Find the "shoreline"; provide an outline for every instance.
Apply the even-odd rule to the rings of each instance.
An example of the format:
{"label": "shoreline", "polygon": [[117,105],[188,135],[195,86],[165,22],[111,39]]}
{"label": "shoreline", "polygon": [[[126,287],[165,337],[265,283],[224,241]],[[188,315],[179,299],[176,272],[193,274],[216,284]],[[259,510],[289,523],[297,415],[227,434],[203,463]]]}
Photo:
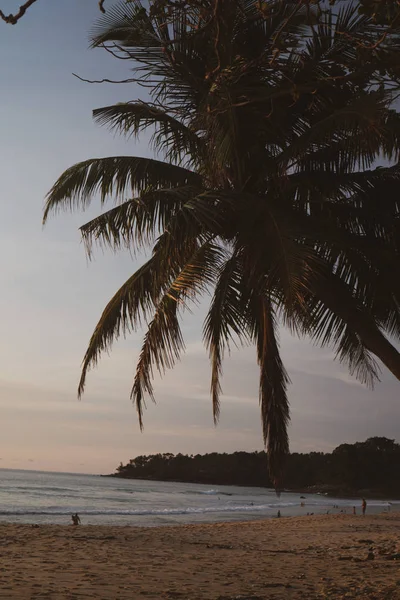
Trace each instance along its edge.
{"label": "shoreline", "polygon": [[93,525],[43,525],[37,526],[0,523],[0,544],[2,548],[2,568],[0,572],[0,587],[3,596],[9,600],[21,600],[49,598],[59,600],[75,599],[127,600],[146,598],[150,600],[233,600],[239,596],[259,600],[320,600],[331,599],[396,600],[400,598],[400,585],[397,560],[400,556],[400,513],[369,516],[335,515],[299,517],[228,523],[172,525],[156,527]]}
{"label": "shoreline", "polygon": [[[400,495],[394,495],[376,490],[353,490],[321,484],[320,486],[314,485],[307,488],[294,488],[283,489],[281,493],[300,494],[307,494],[318,495],[334,499],[355,499],[365,497],[371,500],[394,501],[400,501]],[[271,490],[274,488],[266,486],[254,486],[235,483],[230,484],[208,481],[210,482],[174,479],[138,478],[125,476],[117,474],[101,474],[100,477],[109,478],[114,478],[124,480],[167,483],[177,483],[201,485],[207,485],[229,487],[238,487]]]}

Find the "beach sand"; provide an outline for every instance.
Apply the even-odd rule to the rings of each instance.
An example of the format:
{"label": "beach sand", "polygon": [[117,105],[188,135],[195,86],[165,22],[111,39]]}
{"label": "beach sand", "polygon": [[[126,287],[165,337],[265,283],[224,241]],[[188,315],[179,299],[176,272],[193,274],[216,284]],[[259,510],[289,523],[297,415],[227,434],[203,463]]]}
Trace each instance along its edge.
{"label": "beach sand", "polygon": [[[80,599],[113,600],[119,599],[232,600],[312,600],[317,599],[400,600],[400,563],[393,556],[400,551],[400,514],[387,514],[367,517],[344,515],[285,518],[253,522],[147,528],[96,526],[40,526],[0,524],[0,598],[26,600]],[[367,560],[371,551],[375,559]]]}

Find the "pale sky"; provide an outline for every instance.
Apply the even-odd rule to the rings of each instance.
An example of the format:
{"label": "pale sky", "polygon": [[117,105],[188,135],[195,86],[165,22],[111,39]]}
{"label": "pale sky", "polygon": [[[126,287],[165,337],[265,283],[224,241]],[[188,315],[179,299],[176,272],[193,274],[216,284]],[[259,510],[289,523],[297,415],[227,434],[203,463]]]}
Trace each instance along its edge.
{"label": "pale sky", "polygon": [[[16,27],[0,24],[1,61],[0,66],[0,183],[1,187],[0,252],[0,341],[1,467],[100,473],[112,472],[118,464],[138,455],[159,452],[203,453],[212,451],[261,450],[262,444],[258,400],[258,375],[253,348],[237,352],[226,362],[220,426],[213,427],[209,387],[208,359],[201,342],[201,320],[204,310],[188,318],[185,329],[188,352],[181,364],[156,385],[157,406],[150,405],[145,415],[145,431],[141,435],[129,393],[142,336],[140,332],[115,345],[111,356],[103,358],[97,370],[89,374],[86,393],[81,403],[75,398],[80,365],[88,340],[106,302],[137,266],[128,254],[97,253],[94,261],[88,264],[77,228],[97,213],[97,205],[88,214],[61,214],[51,219],[43,231],[41,223],[44,196],[62,170],[83,159],[118,154],[150,155],[145,138],[141,143],[126,142],[92,123],[91,109],[113,103],[143,97],[142,89],[132,86],[88,85],[71,76],[74,71],[87,78],[118,78],[126,73],[126,67],[100,50],[88,50],[88,29],[97,15],[97,0],[39,0]],[[293,383],[288,391],[293,412],[290,431],[292,451],[330,450],[341,442],[361,441],[371,435],[397,436],[400,407],[398,382],[386,371],[374,392],[365,389],[332,359],[332,353],[291,338],[288,332],[281,332],[282,351]],[[0,0],[4,12],[13,12],[21,2]]]}

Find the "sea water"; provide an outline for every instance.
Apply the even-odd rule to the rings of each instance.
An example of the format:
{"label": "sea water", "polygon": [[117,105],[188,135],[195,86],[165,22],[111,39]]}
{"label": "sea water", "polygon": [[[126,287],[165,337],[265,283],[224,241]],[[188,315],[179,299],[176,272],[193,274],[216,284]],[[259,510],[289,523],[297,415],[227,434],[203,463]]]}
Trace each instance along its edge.
{"label": "sea water", "polygon": [[[279,498],[272,489],[134,480],[88,475],[0,469],[0,522],[67,524],[71,522],[71,513],[78,512],[83,524],[152,526],[191,523],[249,520],[276,517],[280,510],[281,517],[312,514],[333,514],[343,512],[352,513],[354,505],[361,513],[361,499],[335,499],[320,495],[283,492]],[[400,501],[390,504],[385,500],[368,501],[368,513],[400,509]]]}

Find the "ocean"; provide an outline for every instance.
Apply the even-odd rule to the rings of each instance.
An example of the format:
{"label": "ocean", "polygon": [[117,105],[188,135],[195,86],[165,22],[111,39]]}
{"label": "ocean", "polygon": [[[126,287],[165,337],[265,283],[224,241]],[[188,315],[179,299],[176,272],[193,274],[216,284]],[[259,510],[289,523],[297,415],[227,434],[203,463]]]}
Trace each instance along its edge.
{"label": "ocean", "polygon": [[[133,480],[129,480],[91,475],[0,469],[0,522],[71,524],[71,513],[78,512],[83,524],[154,526],[191,523],[249,520],[276,517],[279,510],[282,517],[288,516],[345,512],[351,513],[354,505],[360,514],[361,499],[333,499],[322,495],[304,494],[305,499],[301,499],[299,493],[284,493],[278,498],[273,490],[258,488]],[[389,504],[385,500],[368,501],[368,513],[400,509],[400,501]]]}

